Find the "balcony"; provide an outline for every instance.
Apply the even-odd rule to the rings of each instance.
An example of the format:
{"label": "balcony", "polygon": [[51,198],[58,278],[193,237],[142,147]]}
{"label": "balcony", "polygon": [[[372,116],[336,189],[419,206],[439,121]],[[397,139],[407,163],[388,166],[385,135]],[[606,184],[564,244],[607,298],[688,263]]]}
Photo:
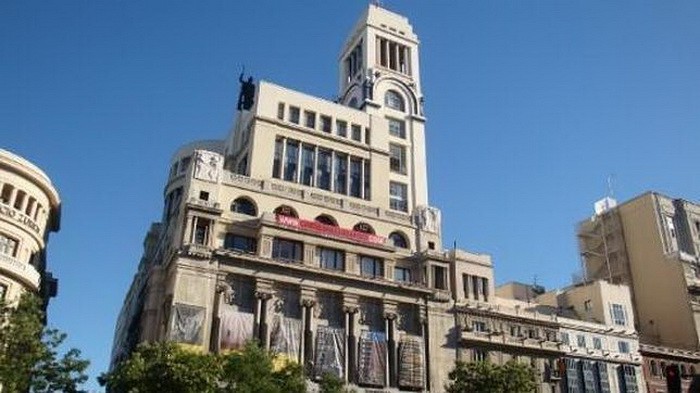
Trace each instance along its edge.
{"label": "balcony", "polygon": [[40,282],[40,273],[31,265],[21,262],[14,258],[0,253],[0,271],[4,271],[9,275],[16,278],[24,284],[30,287],[34,290],[38,290]]}
{"label": "balcony", "polygon": [[192,197],[188,199],[187,204],[188,206],[211,213],[216,214],[220,214],[224,211],[221,208],[219,203],[215,201],[207,201]]}

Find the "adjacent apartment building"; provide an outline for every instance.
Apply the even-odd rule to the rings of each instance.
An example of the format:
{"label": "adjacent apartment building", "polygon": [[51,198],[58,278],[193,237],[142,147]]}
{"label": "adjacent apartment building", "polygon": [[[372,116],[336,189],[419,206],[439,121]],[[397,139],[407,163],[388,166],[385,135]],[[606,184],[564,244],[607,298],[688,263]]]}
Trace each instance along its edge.
{"label": "adjacent apartment building", "polygon": [[613,283],[623,283],[631,288],[634,315],[641,342],[640,350],[644,358],[644,370],[650,392],[671,392],[686,388],[700,361],[700,232],[700,205],[681,199],[674,199],[655,192],[648,192],[618,205],[613,199],[606,198],[596,203],[594,215],[578,224],[577,231],[580,251],[588,279],[603,279]]}
{"label": "adjacent apartment building", "polygon": [[57,281],[47,269],[46,250],[49,233],[59,230],[61,205],[59,195],[46,174],[40,169],[25,159],[6,150],[0,149],[0,298],[13,303],[23,292],[31,292],[41,296],[47,306],[49,298],[55,296],[57,291]]}

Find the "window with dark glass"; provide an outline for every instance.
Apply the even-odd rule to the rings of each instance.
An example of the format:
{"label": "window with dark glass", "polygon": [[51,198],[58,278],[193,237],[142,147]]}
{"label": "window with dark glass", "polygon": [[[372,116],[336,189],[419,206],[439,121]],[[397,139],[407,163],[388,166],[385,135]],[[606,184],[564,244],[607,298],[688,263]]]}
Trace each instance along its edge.
{"label": "window with dark glass", "polygon": [[586,348],[586,340],[584,335],[577,335],[577,346],[580,348]]}
{"label": "window with dark glass", "polygon": [[366,277],[379,278],[383,277],[383,261],[377,258],[366,256],[360,256],[361,275]]}
{"label": "window with dark glass", "polygon": [[315,129],[316,119],[316,113],[311,111],[304,111],[305,122],[305,126],[309,128]]}
{"label": "window with dark glass", "polygon": [[356,141],[361,142],[362,138],[362,128],[361,126],[356,124],[352,124],[351,127],[351,138]]}
{"label": "window with dark glass", "polygon": [[489,291],[489,282],[487,278],[482,277],[481,280],[482,286],[482,290],[483,300],[487,302],[488,301]]}
{"label": "window with dark glass", "polygon": [[391,181],[390,184],[390,208],[393,210],[408,212],[407,195],[407,187],[405,184]]}
{"label": "window with dark glass", "polygon": [[433,287],[437,289],[445,290],[447,289],[447,285],[446,268],[439,266],[433,266]]}
{"label": "window with dark glass", "polygon": [[354,231],[371,234],[375,234],[375,232],[373,228],[369,224],[362,222],[356,224],[353,228]]}
{"label": "window with dark glass", "polygon": [[405,147],[400,145],[394,144],[389,144],[390,156],[390,171],[402,174],[406,174],[406,151]]}
{"label": "window with dark glass", "polygon": [[370,167],[370,162],[366,160],[364,162],[364,191],[363,195],[365,200],[370,200],[371,198],[371,184],[370,171],[371,171]]}
{"label": "window with dark glass", "polygon": [[299,124],[300,120],[300,108],[292,106],[290,106],[289,111],[289,120],[290,122],[295,124]]}
{"label": "window with dark glass", "polygon": [[283,139],[279,138],[275,142],[274,158],[273,165],[273,169],[272,178],[281,178],[282,159],[284,147],[284,143]]}
{"label": "window with dark glass", "polygon": [[347,122],[340,120],[336,120],[336,132],[338,136],[342,137],[346,137],[347,135]]}
{"label": "window with dark glass", "polygon": [[284,180],[291,181],[295,181],[296,179],[299,148],[299,142],[295,141],[289,141],[288,139],[286,147],[286,154],[284,174]]}
{"label": "window with dark glass", "polygon": [[408,242],[405,237],[401,234],[397,232],[392,232],[389,236],[389,238],[394,246],[398,248],[404,248],[404,249],[408,248]]}
{"label": "window with dark glass", "polygon": [[273,238],[273,244],[272,257],[276,259],[288,261],[303,261],[303,246],[301,242],[299,242],[281,238]]}
{"label": "window with dark glass", "polygon": [[488,330],[486,322],[482,321],[474,320],[476,321],[472,321],[472,328],[474,332],[487,332]]}
{"label": "window with dark glass", "polygon": [[394,270],[394,280],[398,282],[401,282],[408,283],[412,282],[411,277],[411,271],[409,268],[401,267],[395,267]]}
{"label": "window with dark glass", "polygon": [[331,216],[324,214],[317,216],[315,220],[316,221],[323,224],[331,226],[338,226],[336,221]]}
{"label": "window with dark glass", "polygon": [[350,162],[350,194],[351,196],[360,198],[362,189],[362,160],[358,158],[353,157]]}
{"label": "window with dark glass", "polygon": [[321,131],[328,133],[331,133],[332,125],[332,120],[330,116],[322,115],[321,114],[320,119]]}
{"label": "window with dark glass", "polygon": [[630,346],[628,342],[624,341],[618,341],[618,348],[620,353],[622,353],[626,354],[630,352]]}
{"label": "window with dark glass", "polygon": [[405,122],[397,119],[389,118],[388,117],[389,133],[390,135],[404,139],[406,138],[405,127]]}
{"label": "window with dark glass", "polygon": [[297,213],[292,207],[286,205],[282,205],[273,210],[276,215],[298,218],[298,214]]}
{"label": "window with dark glass", "polygon": [[236,198],[231,205],[231,211],[234,212],[251,216],[256,216],[257,212],[256,208],[252,201],[246,198]]}
{"label": "window with dark glass", "polygon": [[315,164],[314,160],[315,156],[315,151],[314,146],[304,144],[302,148],[302,157],[301,159],[302,163],[301,180],[300,178],[301,183],[308,186],[312,185],[314,174],[314,168]]}
{"label": "window with dark glass", "polygon": [[335,166],[334,164],[335,176],[335,192],[343,194],[347,194],[347,161],[348,157],[346,154],[336,153],[335,152],[334,157]]}
{"label": "window with dark glass", "polygon": [[279,120],[283,120],[284,119],[285,105],[284,103],[280,102],[278,105],[277,117]]}
{"label": "window with dark glass", "polygon": [[594,349],[598,350],[602,350],[602,342],[601,338],[597,337],[594,337],[593,340],[593,345]]}
{"label": "window with dark glass", "polygon": [[226,233],[224,241],[224,248],[232,250],[236,250],[246,252],[255,253],[256,249],[257,242],[255,238],[248,237],[234,234],[230,233]]}
{"label": "window with dark glass", "polygon": [[207,245],[208,243],[209,231],[209,227],[210,221],[202,218],[196,217],[195,220],[194,243],[201,245]]}
{"label": "window with dark glass", "polygon": [[0,301],[6,300],[5,299],[7,291],[7,286],[3,284],[0,284]]}
{"label": "window with dark glass", "polygon": [[199,199],[203,201],[208,201],[209,199],[209,192],[205,191],[200,191],[199,195]]}
{"label": "window with dark glass", "polygon": [[343,251],[334,249],[326,248],[319,248],[320,267],[333,270],[344,270],[345,255]]}
{"label": "window with dark glass", "polygon": [[331,190],[331,168],[332,152],[324,149],[318,149],[317,170],[317,187],[327,190]]}

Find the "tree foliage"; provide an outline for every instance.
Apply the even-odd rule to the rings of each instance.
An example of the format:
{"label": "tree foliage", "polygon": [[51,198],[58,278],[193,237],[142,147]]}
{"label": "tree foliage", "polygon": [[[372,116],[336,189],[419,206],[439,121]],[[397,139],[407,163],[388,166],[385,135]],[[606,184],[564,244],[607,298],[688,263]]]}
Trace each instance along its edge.
{"label": "tree foliage", "polygon": [[486,393],[528,393],[536,391],[536,382],[535,371],[531,366],[512,360],[502,365],[498,365],[488,362],[473,362],[469,363],[461,362],[457,362],[455,367],[448,375],[449,381],[445,388],[448,393],[469,393],[473,392]]}
{"label": "tree foliage", "polygon": [[0,301],[0,383],[3,387],[3,392],[24,393],[29,391],[38,393],[49,392],[80,392],[79,388],[88,378],[85,371],[89,364],[87,360],[82,359],[80,351],[73,348],[61,355],[58,350],[66,338],[65,334],[57,330],[44,328],[44,314],[41,307],[41,300],[33,294],[27,293],[22,295],[15,306]]}
{"label": "tree foliage", "polygon": [[319,383],[319,389],[320,393],[349,393],[353,392],[346,387],[344,380],[333,374],[325,373],[322,377]]}
{"label": "tree foliage", "polygon": [[107,387],[110,392],[127,393],[176,392],[189,393],[226,393],[230,392],[243,393],[301,393],[306,391],[302,367],[294,363],[279,365],[274,356],[253,343],[249,344],[243,351],[224,354],[206,354],[186,349],[176,344],[166,342],[140,345],[134,353],[109,373],[103,374],[99,379],[101,384]]}

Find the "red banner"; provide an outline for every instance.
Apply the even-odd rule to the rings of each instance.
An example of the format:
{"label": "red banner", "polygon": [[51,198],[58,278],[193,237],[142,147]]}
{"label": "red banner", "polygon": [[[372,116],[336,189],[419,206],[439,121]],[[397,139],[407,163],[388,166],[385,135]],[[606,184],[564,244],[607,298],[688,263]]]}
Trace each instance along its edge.
{"label": "red banner", "polygon": [[324,224],[316,221],[304,220],[288,216],[276,215],[276,221],[277,223],[285,226],[317,233],[351,240],[359,242],[382,245],[385,243],[385,238],[380,236]]}

